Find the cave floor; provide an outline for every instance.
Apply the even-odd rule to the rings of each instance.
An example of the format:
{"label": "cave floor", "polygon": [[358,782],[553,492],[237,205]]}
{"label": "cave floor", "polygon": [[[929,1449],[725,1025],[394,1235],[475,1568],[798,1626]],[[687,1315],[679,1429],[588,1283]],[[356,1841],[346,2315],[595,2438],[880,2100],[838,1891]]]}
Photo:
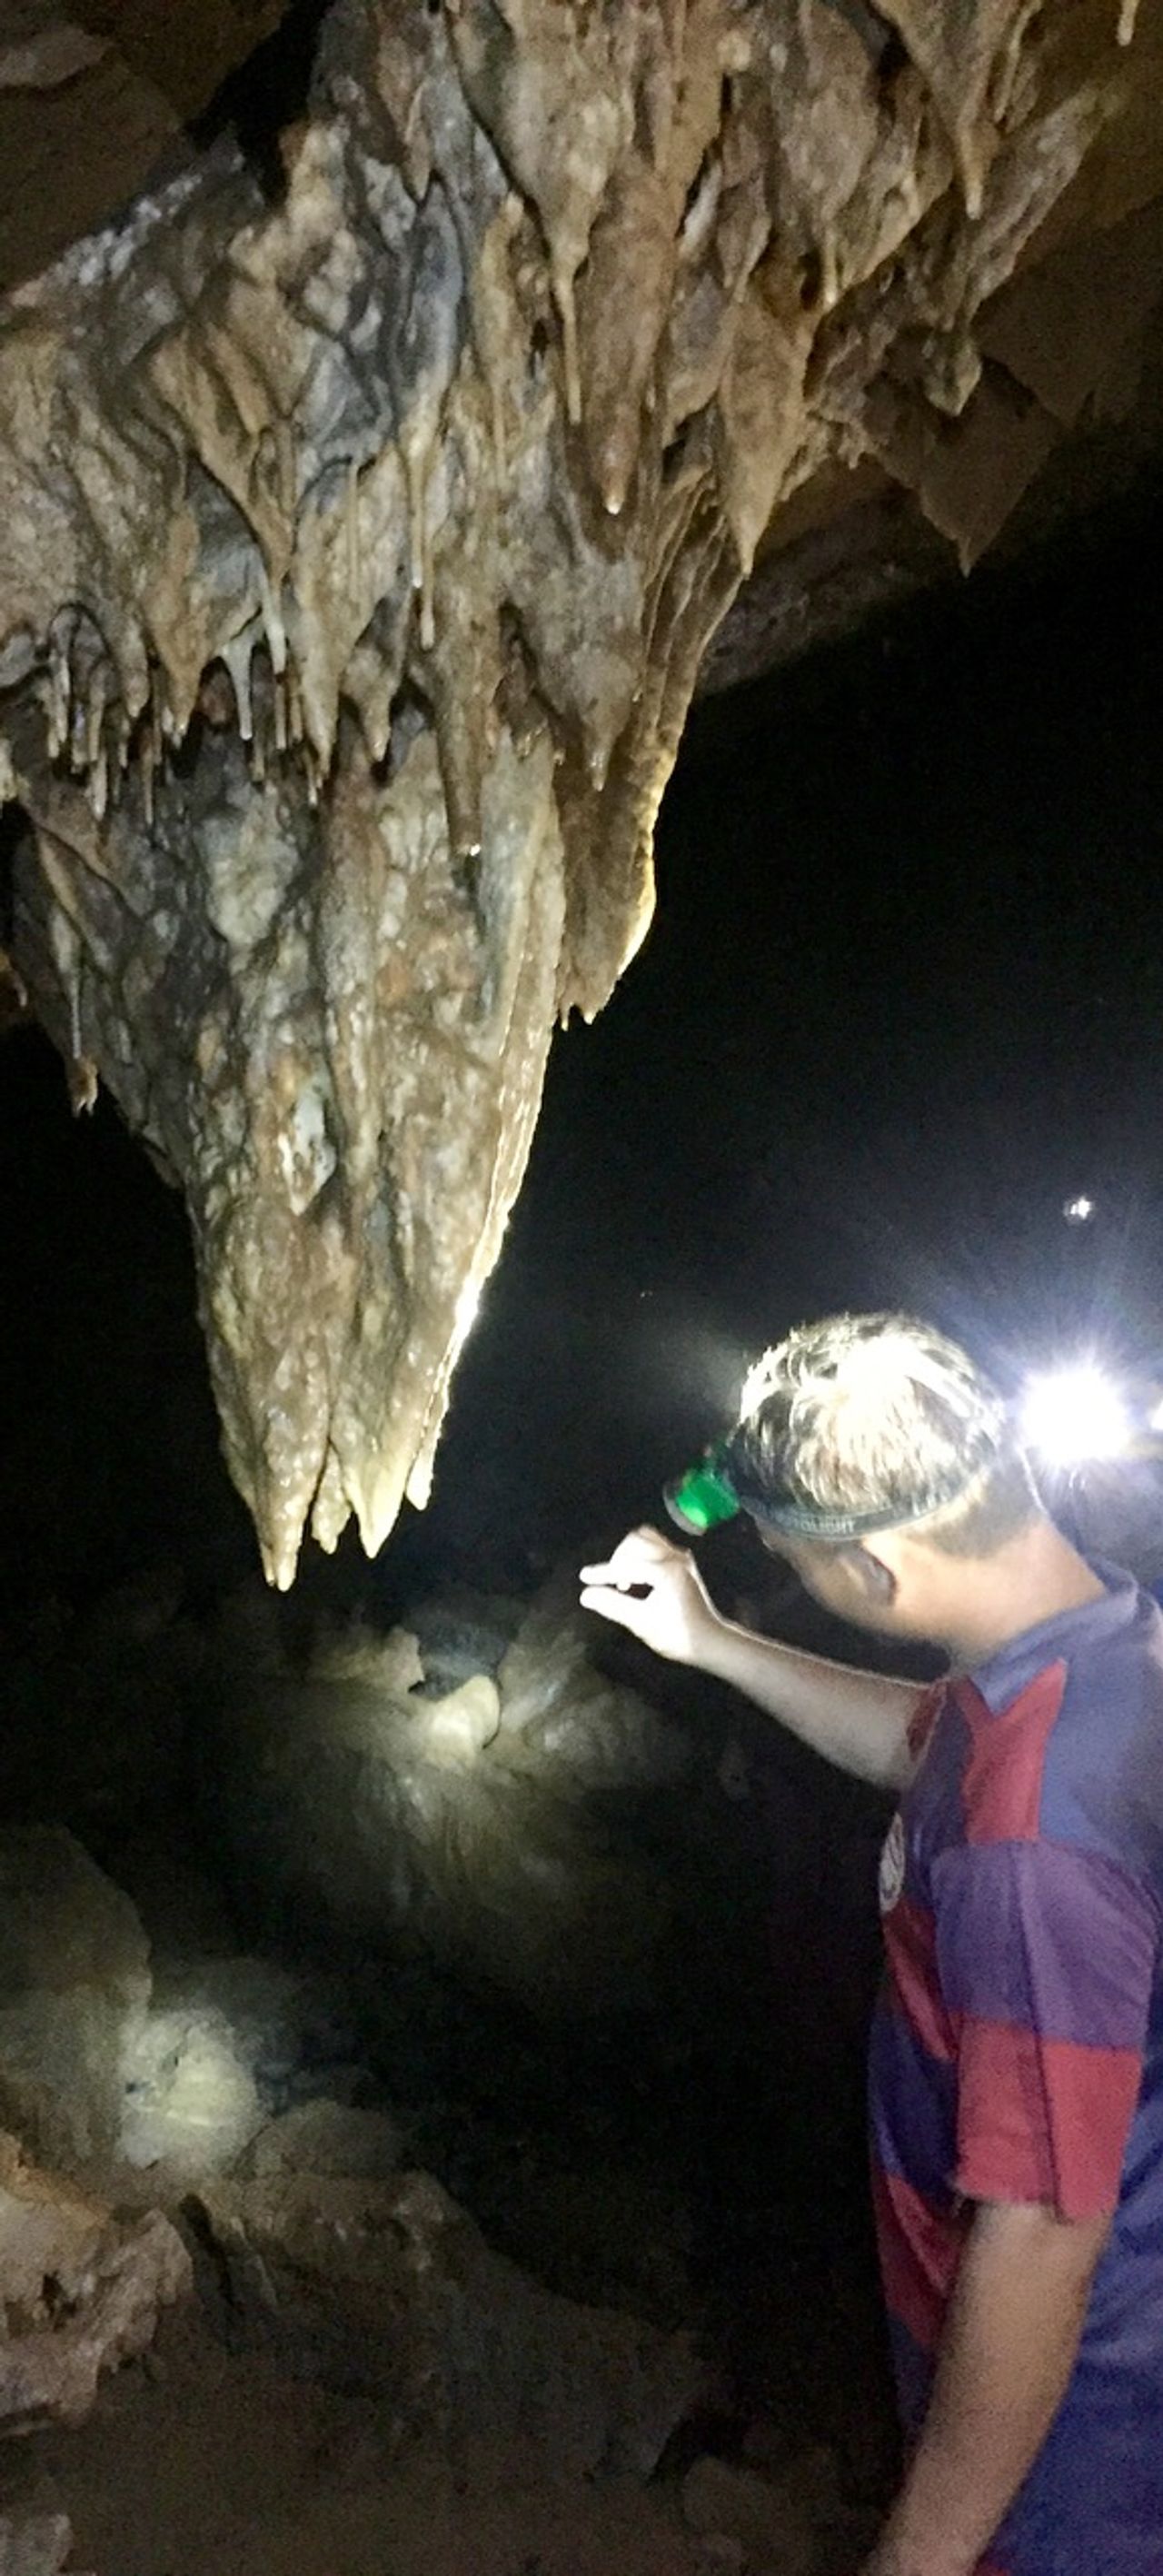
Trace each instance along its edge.
{"label": "cave floor", "polygon": [[292,2378],[261,2353],[231,2354],[196,2306],[166,2320],[154,2350],[107,2385],[93,2419],[78,2431],[51,2429],[9,2446],[0,2466],[0,2509],[21,2513],[67,2513],[74,2530],[73,2565],[108,2576],[705,2576],[742,2560],[723,2557],[684,2528],[676,2485],[556,2483],[542,2456],[496,2455],[460,2466],[391,2454],[374,2397],[344,2395]]}
{"label": "cave floor", "polygon": [[[860,2073],[864,2002],[862,1925],[836,1897],[834,1850],[852,1819],[828,1809],[810,1831],[793,1780],[771,1827],[759,1777],[745,1804],[665,1778],[647,1818],[636,1772],[623,1786],[625,1870],[678,1849],[667,1883],[687,1892],[644,2005],[541,2017],[495,1978],[460,1973],[461,1948],[369,1942],[269,1889],[260,1863],[271,1816],[264,1772],[255,1861],[217,1778],[218,1754],[251,1700],[251,1662],[226,1665],[228,1730],[217,1735],[202,1632],[164,1606],[137,1637],[130,1603],[112,1602],[103,1635],[79,1629],[50,1657],[29,1644],[7,1799],[19,1830],[41,1830],[45,1780],[94,1909],[130,1905],[152,1981],[145,2031],[117,2060],[124,2155],[94,2187],[119,2212],[158,2206],[183,2223],[188,2199],[304,2107],[377,2119],[482,2237],[481,2264],[501,2260],[557,2298],[694,2339],[707,2367],[706,2420],[682,2420],[653,2479],[580,2475],[568,2421],[548,2439],[422,2452],[358,2343],[364,2327],[325,2302],[319,2349],[296,2367],[188,2226],[197,2289],[143,2358],[105,2380],[91,2420],[0,2444],[0,2517],[67,2516],[81,2576],[600,2576],[851,2576],[863,2559],[894,2475],[895,2451],[866,2218]],[[369,1789],[344,1774],[311,1779],[307,1814],[371,1817],[377,1868],[395,1847]],[[427,1652],[453,1688],[468,1613],[442,1609]],[[756,2483],[795,2545],[742,2542],[730,2522],[756,2513]],[[538,1820],[504,1807],[498,1849],[558,1851]],[[307,1684],[286,1657],[272,1663],[281,1741]],[[586,1672],[577,1727],[626,1718],[616,1687],[596,1695]],[[477,1851],[420,1804],[417,1850]],[[572,1794],[588,1839],[606,1818],[583,1774]],[[527,1871],[516,1883],[537,1925],[536,1893],[556,1880]],[[347,1669],[380,1646],[342,1632]],[[779,1857],[780,1919],[768,1921],[773,1850]],[[587,2402],[571,2378],[564,2385],[564,2417]],[[478,2321],[490,2395],[487,2294]],[[646,1703],[626,1743],[648,1739]],[[466,1895],[458,1877],[449,1892],[449,1922]],[[693,1860],[685,1819],[701,1821]]]}

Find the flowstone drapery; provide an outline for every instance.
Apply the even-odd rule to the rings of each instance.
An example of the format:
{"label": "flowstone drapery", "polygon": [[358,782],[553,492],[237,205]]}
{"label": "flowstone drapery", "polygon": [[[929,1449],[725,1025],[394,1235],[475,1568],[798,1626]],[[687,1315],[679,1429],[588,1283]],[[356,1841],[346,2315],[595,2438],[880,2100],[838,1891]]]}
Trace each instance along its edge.
{"label": "flowstone drapery", "polygon": [[847,465],[961,413],[981,375],[973,317],[1029,250],[1132,96],[1134,8],[1071,0],[578,0],[339,0],[324,25],[309,115],[285,134],[279,201],[221,144],[0,308],[0,789],[29,819],[15,870],[13,962],[68,1061],[79,1107],[102,1081],[188,1199],[205,1328],[230,1468],[254,1514],[270,1579],[290,1583],[305,1522],[330,1547],[353,1511],[369,1550],[385,1540],[405,1495],[424,1501],[454,1363],[523,1174],[555,1016],[600,1008],[650,920],[652,828],[703,654],[777,509],[831,458]]}

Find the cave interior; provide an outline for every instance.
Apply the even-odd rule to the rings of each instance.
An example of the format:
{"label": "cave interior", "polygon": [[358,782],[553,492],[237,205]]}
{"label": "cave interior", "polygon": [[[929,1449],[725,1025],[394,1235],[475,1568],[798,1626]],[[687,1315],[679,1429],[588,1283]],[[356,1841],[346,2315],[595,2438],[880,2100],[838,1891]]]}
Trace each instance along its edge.
{"label": "cave interior", "polygon": [[[730,1420],[753,1353],[808,1313],[889,1305],[932,1314],[1003,1377],[1082,1343],[1160,1367],[1159,635],[1148,604],[1163,515],[1163,10],[967,8],[960,51],[919,0],[568,7],[567,64],[549,0],[75,6],[13,0],[0,11],[0,137],[18,181],[0,219],[0,1190],[4,1211],[0,1586],[0,2570],[3,2576],[761,2576],[855,2576],[899,2470],[867,2208],[862,2046],[878,1972],[876,1865],[890,1810],[738,1701],[577,1613],[577,1564],[659,1510],[662,1484]],[[702,1543],[709,1586],[730,1615],[846,1660],[902,1662],[826,1619],[737,1525]],[[396,331],[379,399],[369,207]],[[714,339],[709,242],[738,340]],[[307,279],[329,355],[302,362]],[[696,247],[653,275],[667,222]],[[689,71],[666,105],[662,33]]]}

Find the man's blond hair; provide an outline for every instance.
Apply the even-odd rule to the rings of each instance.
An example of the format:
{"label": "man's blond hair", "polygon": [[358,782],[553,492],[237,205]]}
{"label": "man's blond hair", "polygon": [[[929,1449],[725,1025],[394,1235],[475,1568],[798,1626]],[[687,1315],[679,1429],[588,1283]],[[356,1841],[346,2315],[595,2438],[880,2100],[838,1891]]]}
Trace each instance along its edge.
{"label": "man's blond hair", "polygon": [[837,1315],[798,1329],[763,1357],[747,1380],[741,1421],[730,1445],[730,1464],[744,1501],[751,1495],[761,1519],[765,1502],[777,1526],[782,1510],[808,1532],[816,1514],[825,1537],[914,1522],[925,1543],[958,1555],[986,1556],[1035,1519],[1041,1508],[1002,1395],[964,1350],[933,1327],[905,1314]]}

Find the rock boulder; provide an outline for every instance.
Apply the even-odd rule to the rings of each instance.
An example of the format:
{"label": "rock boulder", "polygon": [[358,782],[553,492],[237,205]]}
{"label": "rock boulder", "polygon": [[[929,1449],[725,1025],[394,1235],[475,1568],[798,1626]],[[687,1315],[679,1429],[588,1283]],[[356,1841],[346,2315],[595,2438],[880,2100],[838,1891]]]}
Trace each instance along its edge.
{"label": "rock boulder", "polygon": [[59,2576],[72,2549],[72,2532],[67,2516],[49,2514],[22,2517],[18,2520],[0,2516],[0,2576]]}
{"label": "rock boulder", "polygon": [[156,2212],[128,2226],[118,2224],[106,2206],[26,2163],[15,2139],[0,2131],[0,2433],[27,2433],[52,2420],[78,2425],[93,2408],[101,2375],[147,2348],[155,2333],[160,2309],[185,2293],[191,2285],[190,2259],[175,2229]]}
{"label": "rock boulder", "polygon": [[671,2435],[701,2394],[701,2372],[690,2339],[557,2298],[488,2247],[472,2219],[427,2174],[408,2172],[378,2183],[287,2173],[213,2184],[200,2197],[201,2224],[224,2272],[232,2316],[255,2341],[274,2346],[291,2369],[339,2385],[375,2389],[386,2413],[419,2444],[432,2439],[453,2459],[524,2443],[547,2449],[561,2477],[614,2473],[649,2476]]}
{"label": "rock boulder", "polygon": [[28,1825],[0,1832],[0,2118],[17,2132],[30,2153],[54,2169],[84,2180],[105,2172],[115,2151],[121,2116],[125,2056],[142,2026],[151,1991],[147,1940],[135,1908],[66,1830]]}
{"label": "rock boulder", "polygon": [[244,2160],[244,2171],[255,2180],[293,2174],[311,2174],[357,2181],[380,2181],[398,2172],[404,2158],[404,2143],[399,2127],[388,2113],[344,2105],[324,2097],[306,2101],[269,2123],[250,2144]]}

